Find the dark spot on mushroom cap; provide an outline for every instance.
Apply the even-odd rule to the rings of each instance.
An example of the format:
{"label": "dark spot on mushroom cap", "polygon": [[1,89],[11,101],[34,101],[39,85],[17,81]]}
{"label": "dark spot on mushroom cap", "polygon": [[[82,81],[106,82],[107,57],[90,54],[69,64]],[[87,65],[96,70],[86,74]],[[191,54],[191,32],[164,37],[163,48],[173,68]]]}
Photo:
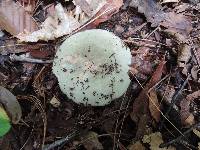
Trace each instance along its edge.
{"label": "dark spot on mushroom cap", "polygon": [[65,68],[63,68],[63,72],[67,72],[67,69]]}
{"label": "dark spot on mushroom cap", "polygon": [[74,90],[74,88],[70,88],[70,90]]}

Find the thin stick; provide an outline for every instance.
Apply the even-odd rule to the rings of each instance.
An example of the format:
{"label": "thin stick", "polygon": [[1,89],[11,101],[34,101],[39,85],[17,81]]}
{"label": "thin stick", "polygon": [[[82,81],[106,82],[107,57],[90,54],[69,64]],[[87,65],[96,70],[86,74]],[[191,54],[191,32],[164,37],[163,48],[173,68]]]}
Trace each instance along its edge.
{"label": "thin stick", "polygon": [[65,143],[69,141],[76,136],[80,134],[77,134],[80,132],[77,131],[75,131],[65,137],[50,144],[44,146],[43,150],[51,150],[59,146],[60,145]]}
{"label": "thin stick", "polygon": [[9,56],[11,61],[19,61],[23,62],[36,63],[44,64],[51,63],[54,61],[52,60],[44,60],[31,58],[20,55],[22,56],[20,56],[13,54]]}
{"label": "thin stick", "polygon": [[166,147],[174,143],[176,143],[181,140],[181,139],[185,137],[185,135],[186,135],[191,132],[191,131],[199,126],[200,126],[200,122],[198,123],[197,124],[193,126],[189,129],[182,134],[184,135],[181,135],[178,137],[166,143],[162,143],[160,146],[161,148]]}

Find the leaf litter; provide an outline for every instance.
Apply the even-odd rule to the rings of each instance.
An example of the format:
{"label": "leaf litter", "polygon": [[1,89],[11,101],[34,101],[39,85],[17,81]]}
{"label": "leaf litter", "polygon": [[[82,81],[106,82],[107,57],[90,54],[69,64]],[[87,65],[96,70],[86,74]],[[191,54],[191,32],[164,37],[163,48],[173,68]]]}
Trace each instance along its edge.
{"label": "leaf litter", "polygon": [[[23,148],[28,149],[34,148],[39,150],[42,144],[49,145],[53,145],[61,149],[81,148],[90,149],[94,148],[101,149],[105,149],[112,148],[113,145],[122,149],[128,148],[128,145],[133,148],[167,149],[184,148],[188,147],[194,149],[198,147],[198,142],[191,132],[198,134],[199,129],[196,125],[199,121],[199,64],[199,52],[198,23],[199,8],[197,4],[163,0],[160,4],[152,0],[130,0],[124,1],[102,0],[95,1],[85,0],[83,1],[75,0],[73,4],[71,1],[62,2],[62,6],[58,2],[54,9],[54,3],[50,4],[53,9],[48,12],[47,18],[42,24],[40,29],[36,31],[22,32],[18,35],[21,42],[36,42],[33,44],[26,43],[21,45],[16,43],[16,39],[10,39],[2,40],[7,37],[7,33],[1,38],[0,59],[1,64],[0,69],[0,84],[11,89],[19,99],[23,112],[23,122],[14,126],[16,133],[21,137],[16,142],[25,144],[17,149]],[[102,28],[113,32],[119,36],[130,47],[132,54],[132,63],[130,67],[132,82],[130,86],[130,91],[127,92],[125,99],[130,98],[130,105],[121,107],[121,99],[105,108],[95,108],[79,106],[69,101],[60,91],[55,78],[51,72],[51,64],[38,64],[39,61],[27,62],[26,59],[11,61],[10,56],[14,53],[17,57],[28,56],[32,59],[35,58],[45,61],[53,58],[55,47],[60,40],[59,38],[68,35],[90,28]],[[35,10],[38,14],[45,10],[43,1],[39,4],[34,4],[35,9],[25,6],[24,10]],[[82,137],[87,143],[81,142],[77,144],[75,138],[68,136],[76,130],[82,131],[75,136]],[[2,142],[12,145],[14,144],[4,140],[13,138],[5,136]],[[169,115],[164,117],[165,113],[171,105],[173,105]],[[169,145],[173,144],[173,146],[162,148],[159,147],[160,144]],[[190,134],[185,134],[182,127],[186,128]],[[118,139],[113,141],[113,135],[118,135]],[[58,144],[61,139],[65,139],[63,144]],[[34,103],[29,104],[28,100],[34,100]],[[53,42],[44,42],[52,39]],[[186,81],[189,73],[190,78]],[[11,44],[6,44],[11,40]],[[35,108],[39,109],[39,114]],[[0,149],[2,141],[0,140]],[[52,47],[48,47],[51,43]],[[57,142],[56,146],[53,142]]]}

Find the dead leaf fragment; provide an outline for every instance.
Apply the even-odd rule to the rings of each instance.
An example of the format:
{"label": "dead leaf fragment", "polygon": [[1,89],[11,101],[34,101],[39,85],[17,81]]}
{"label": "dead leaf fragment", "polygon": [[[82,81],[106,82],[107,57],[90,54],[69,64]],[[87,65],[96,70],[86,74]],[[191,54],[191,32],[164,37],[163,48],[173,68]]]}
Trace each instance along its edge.
{"label": "dead leaf fragment", "polygon": [[94,16],[90,19],[92,20],[90,24],[86,26],[88,27],[86,28],[91,28],[95,27],[100,24],[100,23],[105,21],[109,19],[112,15],[118,12],[120,7],[123,5],[123,0],[107,0],[107,2]]}
{"label": "dead leaf fragment", "polygon": [[45,41],[52,40],[54,39],[70,33],[74,30],[78,28],[80,25],[80,23],[73,17],[68,14],[65,13],[63,8],[61,4],[59,2],[55,7],[55,9],[56,13],[54,17],[49,17],[43,22],[41,26],[42,28],[39,30],[32,33],[22,34],[17,35],[17,39],[18,37],[21,42],[36,42],[39,40],[43,40]]}
{"label": "dead leaf fragment", "polygon": [[157,94],[155,90],[153,90],[149,92],[150,99],[149,102],[149,109],[152,116],[156,121],[157,122],[161,121],[160,120],[160,111],[157,109],[160,109],[160,105],[158,101]]}
{"label": "dead leaf fragment", "polygon": [[92,0],[73,0],[75,1],[75,5],[77,5],[90,17],[94,16],[106,3],[106,0],[94,0],[96,1]]}
{"label": "dead leaf fragment", "polygon": [[[161,78],[164,66],[165,66],[165,61],[161,61],[155,72],[153,74],[151,79],[147,85],[145,87],[140,93],[138,97],[135,100],[133,104],[133,110],[130,115],[132,119],[134,122],[138,122],[138,129],[136,135],[136,137],[138,137],[142,136],[148,132],[150,130],[147,128],[147,124],[150,119],[149,106],[149,100],[150,100],[148,96],[148,92],[150,88],[154,86]],[[155,104],[152,100],[151,102],[155,105]]]}
{"label": "dead leaf fragment", "polygon": [[60,106],[60,102],[55,96],[50,100],[50,104],[54,107],[56,108]]}
{"label": "dead leaf fragment", "polygon": [[142,140],[144,144],[145,143],[148,143],[150,145],[150,149],[153,150],[176,150],[174,147],[170,146],[167,148],[159,148],[159,146],[162,142],[163,144],[163,141],[162,136],[160,132],[157,132],[153,133],[149,135],[145,135]]}
{"label": "dead leaf fragment", "polygon": [[[59,37],[70,34],[71,32],[80,27],[80,31],[82,29],[88,28],[95,27],[100,23],[110,18],[114,13],[118,12],[119,8],[122,6],[123,2],[122,0],[115,0],[117,1],[111,0],[103,0],[93,1],[89,0],[81,1],[77,0],[74,4],[78,3],[75,9],[73,11],[65,13],[64,9],[60,3],[58,3],[55,7],[55,15],[54,17],[50,16],[42,23],[41,28],[41,29],[32,33],[26,33],[18,34],[17,37],[18,38],[20,42],[36,42],[40,40],[48,41],[49,40],[53,40]],[[86,14],[91,13],[92,13],[92,16],[87,16],[86,17],[85,13],[82,13],[82,9],[83,9],[87,12]],[[91,12],[87,10],[89,9],[85,7],[89,5],[91,9],[95,9]],[[84,7],[81,9],[81,8],[78,4],[81,4],[84,3],[82,7]]]}
{"label": "dead leaf fragment", "polygon": [[193,129],[193,131],[200,139],[200,131],[196,130],[198,129]]}
{"label": "dead leaf fragment", "polygon": [[140,141],[137,141],[137,142],[129,146],[128,150],[145,150],[145,148]]}
{"label": "dead leaf fragment", "polygon": [[181,120],[184,125],[191,125],[195,123],[193,114],[190,111],[190,105],[191,101],[200,97],[200,90],[199,90],[195,92],[194,92],[191,94],[187,95],[187,97],[180,102],[180,106],[181,110],[180,109]]}
{"label": "dead leaf fragment", "polygon": [[21,6],[19,2],[16,2],[16,3],[12,0],[4,0],[0,2],[0,25],[1,29],[5,29],[8,32],[13,35],[16,35],[20,33],[25,31],[25,30],[29,32],[33,32],[33,31],[37,30],[37,25],[35,21],[29,13],[25,11],[23,7]]}
{"label": "dead leaf fragment", "polygon": [[83,143],[84,147],[88,150],[95,150],[93,149],[98,150],[103,150],[103,146],[102,145],[99,141],[98,138],[98,134],[94,132],[90,131],[87,135],[83,137],[83,141],[85,141]]}

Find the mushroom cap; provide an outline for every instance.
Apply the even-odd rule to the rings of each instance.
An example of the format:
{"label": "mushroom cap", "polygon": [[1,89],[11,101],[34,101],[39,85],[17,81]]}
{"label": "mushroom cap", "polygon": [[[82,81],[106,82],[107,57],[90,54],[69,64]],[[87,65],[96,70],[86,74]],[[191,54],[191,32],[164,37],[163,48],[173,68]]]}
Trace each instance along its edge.
{"label": "mushroom cap", "polygon": [[130,84],[130,80],[128,75],[129,65],[131,61],[131,54],[129,48],[126,47],[120,38],[116,36],[112,33],[105,30],[97,29],[93,29],[77,33],[66,39],[58,49],[53,63],[53,73],[57,76],[58,80],[61,91],[65,94],[76,103],[82,103],[86,105],[99,106],[103,106],[110,103],[113,100],[122,96],[125,92]]}

